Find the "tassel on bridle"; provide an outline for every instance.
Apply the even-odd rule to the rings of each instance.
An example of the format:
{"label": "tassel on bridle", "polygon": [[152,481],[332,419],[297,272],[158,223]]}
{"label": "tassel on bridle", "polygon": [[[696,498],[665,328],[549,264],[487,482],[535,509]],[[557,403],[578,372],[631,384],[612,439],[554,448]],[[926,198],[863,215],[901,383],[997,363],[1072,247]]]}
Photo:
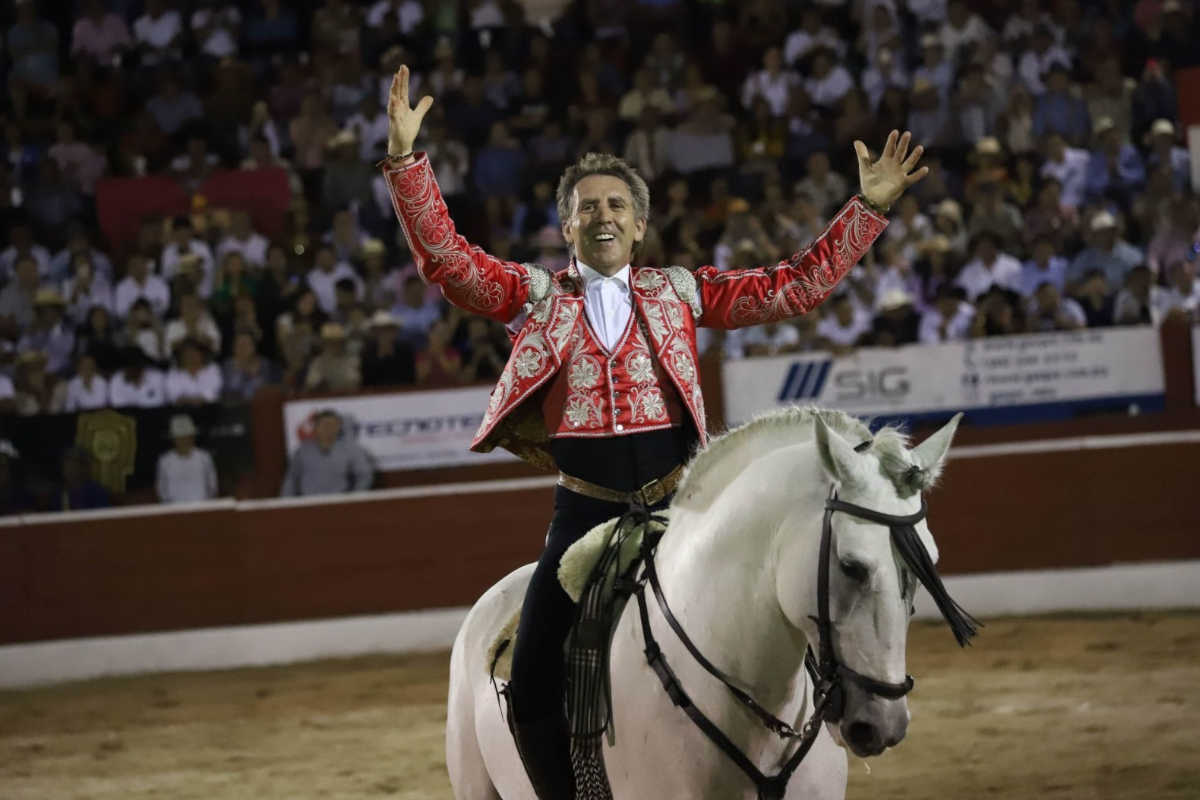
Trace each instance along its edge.
{"label": "tassel on bridle", "polygon": [[959,645],[967,646],[982,624],[950,596],[914,526],[908,525],[891,527],[892,540],[898,552],[912,573],[927,590],[945,619]]}

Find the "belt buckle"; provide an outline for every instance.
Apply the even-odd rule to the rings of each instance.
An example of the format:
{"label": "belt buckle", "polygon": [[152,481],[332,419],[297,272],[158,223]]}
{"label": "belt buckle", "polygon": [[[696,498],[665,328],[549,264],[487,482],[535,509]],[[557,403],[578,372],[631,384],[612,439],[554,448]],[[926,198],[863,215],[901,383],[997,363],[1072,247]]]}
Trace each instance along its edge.
{"label": "belt buckle", "polygon": [[635,496],[639,496],[643,504],[648,507],[660,501],[666,495],[662,488],[662,482],[663,478],[659,477],[652,480],[644,485],[635,492]]}

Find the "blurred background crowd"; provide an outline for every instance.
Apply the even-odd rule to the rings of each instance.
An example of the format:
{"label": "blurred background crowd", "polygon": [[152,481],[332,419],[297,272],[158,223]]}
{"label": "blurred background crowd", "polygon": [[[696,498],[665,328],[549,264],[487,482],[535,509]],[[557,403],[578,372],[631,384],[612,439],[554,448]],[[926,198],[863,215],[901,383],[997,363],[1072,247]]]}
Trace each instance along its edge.
{"label": "blurred background crowd", "polygon": [[[496,0],[291,3],[278,0],[94,0],[49,4],[19,0],[2,13],[5,157],[0,164],[0,412],[33,415],[103,408],[245,403],[264,385],[281,384],[292,392],[341,392],[392,385],[446,386],[497,378],[509,346],[502,326],[458,314],[418,278],[375,163],[386,153],[386,92],[400,63],[414,69],[412,95],[436,98],[416,147],[427,152],[460,232],[496,256],[560,267],[568,262],[553,197],[561,169],[587,150],[615,151],[636,166],[652,186],[651,225],[637,262],[725,268],[770,264],[806,246],[857,187],[853,140],[878,148],[893,128],[911,129],[932,173],[900,202],[882,241],[821,310],[790,322],[702,338],[702,348],[727,358],[1144,323],[1197,314],[1200,214],[1179,119],[1174,71],[1200,63],[1196,3],[1176,0],[979,0],[748,0]],[[191,198],[191,213],[141,217],[134,241],[114,245],[101,233],[106,179],[169,175]],[[291,197],[283,226],[266,236],[252,202],[221,208],[198,192],[209,177],[226,170],[284,170]]]}

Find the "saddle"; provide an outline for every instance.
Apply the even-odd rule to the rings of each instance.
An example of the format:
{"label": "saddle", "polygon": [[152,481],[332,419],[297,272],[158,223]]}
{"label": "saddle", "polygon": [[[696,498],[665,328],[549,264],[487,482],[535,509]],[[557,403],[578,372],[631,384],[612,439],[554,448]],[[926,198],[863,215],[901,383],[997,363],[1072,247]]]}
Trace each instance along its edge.
{"label": "saddle", "polygon": [[[665,531],[669,519],[666,512],[653,514],[631,512],[596,526],[570,547],[561,560],[557,576],[564,590],[577,605],[576,617],[563,649],[567,679],[565,703],[571,740],[571,760],[575,776],[576,800],[612,800],[604,767],[601,740],[607,734],[611,744],[615,735],[612,722],[609,671],[609,649],[615,624],[635,586],[633,578],[642,564],[643,543],[649,539],[656,541]],[[506,693],[497,684],[511,680],[512,658],[520,615],[520,609],[499,631],[488,653],[492,682],[499,695]]]}

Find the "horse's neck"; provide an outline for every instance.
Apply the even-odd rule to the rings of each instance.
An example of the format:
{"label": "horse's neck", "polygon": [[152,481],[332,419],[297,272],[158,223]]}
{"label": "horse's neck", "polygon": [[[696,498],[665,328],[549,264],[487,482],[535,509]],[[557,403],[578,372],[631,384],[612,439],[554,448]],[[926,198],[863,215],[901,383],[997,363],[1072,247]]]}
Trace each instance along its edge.
{"label": "horse's neck", "polygon": [[[813,459],[797,459],[795,452],[767,456],[749,464],[704,511],[687,509],[686,500],[674,508],[670,529],[662,541],[656,562],[668,601],[684,629],[707,657],[746,687],[767,707],[780,709],[804,689],[803,659],[807,640],[785,617],[779,604],[776,586],[776,568],[782,536],[819,536],[820,500],[828,481]],[[784,529],[784,520],[796,520],[796,508],[814,508],[810,524]],[[788,569],[815,570],[814,564],[789,564]]]}

